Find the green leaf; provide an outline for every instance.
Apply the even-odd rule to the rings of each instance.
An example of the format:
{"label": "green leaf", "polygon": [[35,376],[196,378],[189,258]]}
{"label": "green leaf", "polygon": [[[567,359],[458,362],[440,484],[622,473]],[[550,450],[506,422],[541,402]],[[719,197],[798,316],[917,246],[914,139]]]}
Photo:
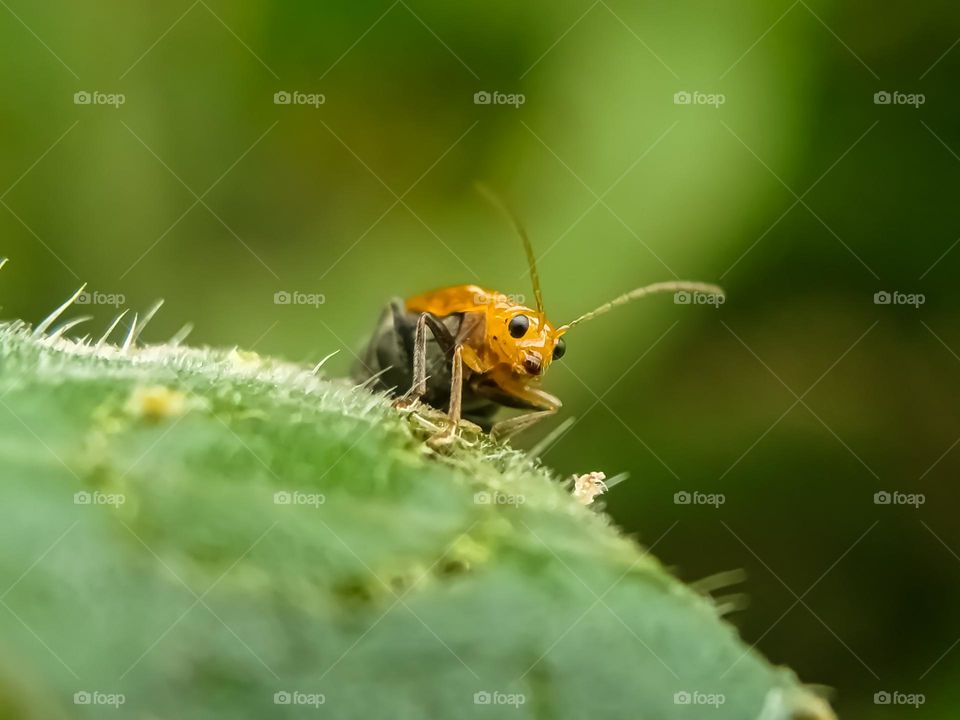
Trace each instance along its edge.
{"label": "green leaf", "polygon": [[416,424],[382,398],[296,366],[244,353],[155,346],[103,347],[32,334],[20,324],[0,326],[0,464],[3,474],[0,508],[0,704],[9,718],[103,717],[110,704],[120,705],[117,717],[256,718],[303,714],[341,718],[692,718],[777,720],[832,718],[829,708],[786,670],[774,668],[741,642],[711,600],[682,585],[636,543],[622,536],[603,514],[576,501],[563,483],[522,453],[482,438],[442,456],[427,450]]}

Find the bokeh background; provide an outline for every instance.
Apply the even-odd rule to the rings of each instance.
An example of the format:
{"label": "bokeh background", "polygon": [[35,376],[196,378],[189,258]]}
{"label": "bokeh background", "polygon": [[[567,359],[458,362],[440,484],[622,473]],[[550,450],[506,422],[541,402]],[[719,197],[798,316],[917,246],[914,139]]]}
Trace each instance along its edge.
{"label": "bokeh background", "polygon": [[[954,718],[960,705],[960,528],[957,524],[960,357],[956,278],[960,265],[960,98],[960,9],[947,1],[862,5],[824,0],[713,2],[452,3],[429,0],[342,2],[87,2],[3,0],[0,15],[4,100],[0,114],[0,251],[12,261],[1,275],[3,315],[37,322],[85,281],[93,294],[91,334],[112,319],[111,295],[142,312],[157,297],[167,301],[143,337],[157,343],[192,321],[194,344],[237,346],[309,364],[338,349],[326,368],[345,375],[386,300],[442,285],[475,282],[530,297],[523,253],[510,228],[473,190],[479,179],[512,201],[535,239],[549,315],[562,322],[638,284],[678,278],[721,282],[729,295],[721,308],[675,304],[669,295],[645,301],[577,329],[545,384],[565,401],[562,415],[517,442],[531,448],[568,416],[577,422],[545,449],[543,460],[561,472],[631,473],[606,498],[609,513],[687,581],[742,567],[750,606],[732,617],[746,641],[811,682],[831,686],[841,716]],[[923,693],[922,708],[875,704],[877,692]],[[722,506],[676,504],[675,492],[723,494]],[[922,294],[923,305],[877,304],[875,292]],[[475,104],[477,92],[523,94],[523,104]],[[874,502],[881,491],[923,495],[922,506]],[[323,95],[323,104],[276,104],[277,92]],[[722,95],[723,104],[676,104],[677,92]],[[118,94],[123,104],[76,104],[77,92]],[[276,304],[282,292],[324,297],[321,305]],[[874,102],[883,91],[923,96],[911,104]]]}

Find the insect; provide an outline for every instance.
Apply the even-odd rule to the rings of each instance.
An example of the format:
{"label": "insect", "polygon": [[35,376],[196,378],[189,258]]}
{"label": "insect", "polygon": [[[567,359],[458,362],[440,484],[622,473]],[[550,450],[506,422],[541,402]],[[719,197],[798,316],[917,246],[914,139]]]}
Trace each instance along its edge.
{"label": "insect", "polygon": [[[566,350],[565,335],[574,327],[632,301],[659,292],[681,292],[723,295],[722,289],[712,284],[681,281],[660,282],[634,289],[565,324],[557,325],[546,318],[534,251],[525,229],[511,210],[487,190],[479,188],[511,220],[522,240],[533,288],[535,307],[519,304],[505,294],[475,285],[460,285],[438,289],[403,300],[394,298],[383,311],[375,332],[353,374],[357,381],[369,381],[373,388],[399,395],[397,405],[414,405],[417,401],[446,412],[450,423],[443,434],[448,440],[464,418],[497,437],[507,437],[560,409],[562,401],[540,388],[541,381],[553,362],[561,360]],[[501,407],[533,411],[495,424],[494,416]]]}

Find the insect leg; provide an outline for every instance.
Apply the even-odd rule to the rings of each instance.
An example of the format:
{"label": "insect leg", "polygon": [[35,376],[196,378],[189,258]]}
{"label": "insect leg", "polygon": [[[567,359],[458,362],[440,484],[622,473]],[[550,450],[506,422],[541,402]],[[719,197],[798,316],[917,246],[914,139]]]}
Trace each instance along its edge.
{"label": "insect leg", "polygon": [[427,315],[424,313],[419,316],[416,326],[413,359],[413,379],[412,386],[408,394],[414,399],[418,399],[426,393],[426,321]]}
{"label": "insect leg", "polygon": [[448,328],[435,316],[425,312],[426,322],[442,350],[446,353],[451,353],[456,345],[454,337]]}
{"label": "insect leg", "polygon": [[462,346],[457,346],[454,351],[451,372],[450,402],[448,412],[448,421],[445,428],[428,440],[428,445],[436,450],[449,446],[457,436],[457,430],[461,422],[463,373]]}
{"label": "insect leg", "polygon": [[498,440],[505,440],[520,432],[525,430],[541,420],[551,416],[557,412],[557,408],[547,410],[528,413],[495,423],[491,429],[490,434],[493,439]]}
{"label": "insect leg", "polygon": [[448,352],[453,349],[454,339],[449,330],[435,317],[428,313],[421,313],[416,323],[413,353],[413,378],[412,385],[406,396],[411,400],[417,400],[426,394],[427,388],[426,362],[427,346],[426,330],[429,328],[442,350]]}
{"label": "insect leg", "polygon": [[448,414],[452,427],[456,428],[461,420],[462,402],[463,369],[462,354],[462,347],[458,346],[454,351],[451,378],[450,404]]}

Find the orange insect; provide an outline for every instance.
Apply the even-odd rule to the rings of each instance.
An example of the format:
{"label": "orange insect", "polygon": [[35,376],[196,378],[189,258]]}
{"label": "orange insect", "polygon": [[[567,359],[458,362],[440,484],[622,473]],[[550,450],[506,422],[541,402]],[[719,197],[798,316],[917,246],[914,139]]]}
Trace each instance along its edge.
{"label": "orange insect", "polygon": [[[631,301],[657,292],[681,292],[723,295],[722,289],[710,284],[680,281],[662,282],[635,289],[563,325],[555,325],[546,318],[533,249],[526,232],[514,214],[495,197],[482,190],[513,222],[523,242],[533,287],[536,308],[515,303],[505,294],[473,285],[461,285],[434,290],[402,301],[395,298],[383,313],[378,328],[353,374],[358,381],[371,381],[375,389],[401,394],[398,404],[412,404],[419,400],[439,410],[448,409],[451,433],[464,418],[500,437],[508,436],[559,409],[561,401],[540,388],[540,382],[553,361],[561,359],[566,349],[564,335],[573,327]],[[501,406],[535,411],[494,424],[493,416]]]}

